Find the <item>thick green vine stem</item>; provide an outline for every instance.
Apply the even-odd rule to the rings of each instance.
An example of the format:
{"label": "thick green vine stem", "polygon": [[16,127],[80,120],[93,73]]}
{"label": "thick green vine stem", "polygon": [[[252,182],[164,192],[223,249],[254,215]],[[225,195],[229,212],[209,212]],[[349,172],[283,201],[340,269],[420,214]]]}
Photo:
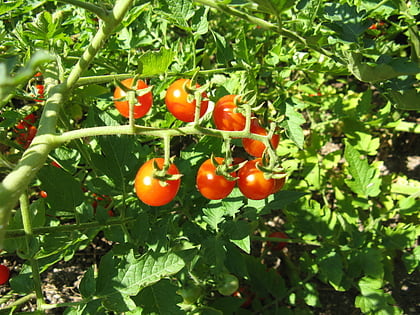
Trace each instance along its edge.
{"label": "thick green vine stem", "polygon": [[58,114],[62,106],[65,102],[67,96],[76,85],[79,78],[92,61],[107,39],[113,32],[116,26],[119,25],[134,0],[117,0],[113,9],[107,12],[107,16],[89,45],[79,60],[70,73],[68,78],[61,84],[56,86],[57,83],[47,77],[45,83],[46,88],[49,92],[43,113],[41,117],[37,135],[30,146],[12,172],[8,174],[0,185],[0,248],[3,238],[5,229],[10,216],[11,209],[14,208],[20,197],[41,167],[43,166],[50,152],[54,149],[57,144],[55,132]]}
{"label": "thick green vine stem", "polygon": [[34,285],[34,289],[36,294],[37,306],[41,307],[45,302],[43,297],[41,280],[39,267],[38,262],[33,256],[31,252],[32,252],[31,244],[34,242],[34,238],[32,228],[32,223],[28,197],[26,193],[24,193],[19,197],[23,225],[25,234],[26,252],[32,270],[32,274]]}

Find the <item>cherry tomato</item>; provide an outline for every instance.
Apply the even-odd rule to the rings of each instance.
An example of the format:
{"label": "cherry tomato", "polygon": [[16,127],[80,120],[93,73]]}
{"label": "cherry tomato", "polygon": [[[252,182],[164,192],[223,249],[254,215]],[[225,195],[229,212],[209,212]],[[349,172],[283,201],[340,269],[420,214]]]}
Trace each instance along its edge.
{"label": "cherry tomato", "polygon": [[215,125],[217,129],[221,130],[234,131],[241,131],[245,128],[246,120],[244,115],[238,111],[238,107],[235,102],[237,95],[225,95],[216,102],[215,107],[213,111],[213,120]]}
{"label": "cherry tomato", "polygon": [[[263,153],[266,148],[266,146],[262,141],[256,140],[249,138],[243,138],[242,143],[244,148],[247,153],[255,157],[262,157]],[[266,136],[267,134],[266,129],[259,124],[256,118],[252,118],[251,121],[250,132],[256,134]],[[279,143],[279,138],[280,138],[278,134],[273,134],[270,140],[271,144],[275,150]]]}
{"label": "cherry tomato", "polygon": [[49,197],[48,196],[47,192],[43,190],[41,190],[39,194],[41,196],[39,197],[45,198]]}
{"label": "cherry tomato", "polygon": [[202,288],[198,286],[194,285],[189,285],[187,286],[182,288],[177,291],[178,294],[182,296],[184,304],[188,304],[189,305],[193,304],[202,296],[203,292]]}
{"label": "cherry tomato", "polygon": [[[191,79],[178,79],[170,85],[166,92],[165,103],[169,111],[178,119],[185,122],[190,122],[194,121],[195,112],[196,106],[196,101],[193,94],[189,94],[188,87],[191,83]],[[200,118],[206,113],[208,106],[207,94],[203,91],[202,98],[200,108]],[[200,88],[200,85],[196,83],[196,88]]]}
{"label": "cherry tomato", "polygon": [[45,91],[44,85],[42,84],[37,84],[36,87],[37,90],[37,94],[35,100],[37,102],[42,102],[45,97],[44,91]]}
{"label": "cherry tomato", "polygon": [[[135,190],[139,199],[145,203],[152,206],[161,206],[168,203],[174,199],[179,189],[181,180],[180,179],[172,180],[168,180],[163,183],[158,179],[153,176],[154,169],[153,165],[155,160],[159,168],[162,168],[164,164],[164,158],[155,158],[150,160],[149,160],[141,166],[136,175],[135,180]],[[171,164],[167,172],[167,173],[172,175],[179,174],[179,171],[175,164]]]}
{"label": "cherry tomato", "polygon": [[257,158],[249,161],[239,170],[237,183],[240,190],[244,196],[250,199],[257,200],[266,198],[275,191],[276,187],[276,179],[266,179],[263,172],[256,167],[256,163],[261,163],[261,159]]}
{"label": "cherry tomato", "polygon": [[238,290],[239,286],[239,282],[237,277],[231,274],[227,273],[222,275],[220,280],[217,286],[217,291],[221,294],[225,296],[229,296],[233,294],[234,292]]}
{"label": "cherry tomato", "polygon": [[8,281],[10,276],[10,272],[8,268],[6,266],[2,265],[0,265],[0,285],[4,284]]}
{"label": "cherry tomato", "polygon": [[16,126],[17,129],[24,129],[29,127],[35,124],[37,118],[35,114],[33,113],[29,114],[24,118],[24,119],[19,122]]}
{"label": "cherry tomato", "polygon": [[[198,171],[196,179],[196,183],[197,187],[200,192],[205,198],[213,200],[217,200],[222,199],[228,196],[232,191],[235,185],[236,181],[229,180],[222,175],[216,175],[216,167],[217,166],[213,165],[211,158],[202,163]],[[220,157],[216,157],[215,159],[217,163],[222,164],[224,159]],[[236,177],[236,175],[234,172],[229,175]]]}
{"label": "cherry tomato", "polygon": [[[150,109],[153,103],[153,97],[151,92],[149,92],[140,96],[136,96],[137,102],[134,106],[134,111],[133,115],[135,119],[145,116]],[[128,118],[129,116],[129,104],[128,100],[120,100],[128,94],[124,90],[117,86],[114,92],[114,103],[117,109],[121,115]],[[133,83],[133,78],[129,78],[120,82],[127,88],[131,88]],[[136,89],[139,90],[147,88],[149,86],[143,81],[138,79]]]}
{"label": "cherry tomato", "polygon": [[31,143],[37,132],[37,128],[34,126],[30,126],[26,129],[23,130],[25,131],[20,131],[17,136],[16,141],[23,146],[24,149],[28,148]]}
{"label": "cherry tomato", "polygon": [[[273,250],[282,250],[287,244],[287,242],[277,242],[273,244],[270,240],[269,242],[268,240],[267,245],[269,247]],[[276,231],[278,232],[273,232],[267,236],[270,237],[274,237],[286,239],[290,238],[288,236],[288,235],[281,231]]]}

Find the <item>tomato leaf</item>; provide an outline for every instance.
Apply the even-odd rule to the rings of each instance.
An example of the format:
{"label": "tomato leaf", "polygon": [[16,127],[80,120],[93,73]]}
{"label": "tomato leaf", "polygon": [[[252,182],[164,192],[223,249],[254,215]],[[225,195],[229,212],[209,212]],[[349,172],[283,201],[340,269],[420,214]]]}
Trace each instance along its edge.
{"label": "tomato leaf", "polygon": [[225,214],[225,210],[222,205],[222,202],[218,200],[214,201],[210,201],[207,207],[203,209],[203,213],[206,215],[203,217],[204,222],[206,222],[213,230],[217,231],[219,230],[218,225],[225,220],[224,217]]}
{"label": "tomato leaf", "polygon": [[303,130],[301,126],[305,121],[301,113],[297,112],[295,106],[287,101],[283,110],[284,111],[285,119],[281,124],[282,127],[285,128],[286,133],[291,140],[302,150],[304,142],[304,137]]}
{"label": "tomato leaf", "polygon": [[352,146],[347,142],[346,144],[344,156],[349,165],[347,169],[352,177],[352,179],[345,179],[345,183],[352,189],[352,191],[361,196],[377,196],[380,192],[381,179],[378,175],[375,167],[369,165],[366,158],[361,159],[361,154]]}
{"label": "tomato leaf", "polygon": [[244,221],[228,221],[223,227],[224,232],[228,234],[229,240],[248,254],[250,253],[250,237],[251,229],[250,224]]}
{"label": "tomato leaf", "polygon": [[168,252],[169,253],[159,254],[148,253],[137,259],[132,253],[122,257],[113,257],[107,254],[101,261],[97,282],[97,290],[99,295],[113,294],[117,290],[124,295],[136,295],[141,289],[159,281],[162,278],[174,274],[183,268],[185,263],[177,254]]}
{"label": "tomato leaf", "polygon": [[49,205],[51,210],[60,210],[73,212],[75,208],[83,202],[84,198],[80,182],[76,180],[73,176],[61,169],[52,166],[48,166],[41,169],[37,176],[41,181],[41,186],[43,190],[48,192],[48,200],[46,200]]}
{"label": "tomato leaf", "polygon": [[96,290],[96,280],[95,280],[93,267],[89,267],[86,271],[83,276],[83,277],[80,282],[79,287],[80,292],[84,298],[88,298],[94,295]]}
{"label": "tomato leaf", "polygon": [[164,73],[168,68],[173,61],[175,54],[172,50],[168,49],[162,48],[159,52],[149,51],[144,54],[140,57],[138,62],[139,66],[138,72],[144,77],[158,75]]}
{"label": "tomato leaf", "polygon": [[167,279],[162,279],[157,283],[142,290],[140,292],[137,296],[133,298],[137,305],[142,307],[144,313],[149,314],[186,314],[179,308],[178,304],[183,301],[182,300],[181,296],[176,293],[178,287],[174,285]]}

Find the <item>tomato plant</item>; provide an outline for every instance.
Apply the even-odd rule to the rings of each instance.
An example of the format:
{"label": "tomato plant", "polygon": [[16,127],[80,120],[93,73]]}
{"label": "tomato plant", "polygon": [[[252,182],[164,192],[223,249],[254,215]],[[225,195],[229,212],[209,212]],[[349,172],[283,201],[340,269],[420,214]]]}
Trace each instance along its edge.
{"label": "tomato plant", "polygon": [[[263,154],[267,146],[261,141],[249,138],[243,138],[242,143],[244,148],[247,153],[255,157],[262,157]],[[256,134],[260,135],[267,136],[267,130],[261,126],[256,118],[252,118],[251,121],[250,132]],[[276,149],[279,143],[280,136],[274,133],[270,140],[270,142],[274,150]]]}
{"label": "tomato plant", "polygon": [[[152,206],[161,206],[166,204],[173,200],[177,194],[179,189],[181,180],[180,179],[168,180],[164,180],[156,178],[156,170],[154,166],[156,162],[157,167],[161,169],[164,165],[164,158],[154,158],[144,163],[139,169],[136,175],[134,185],[136,193],[139,199],[145,203]],[[166,172],[170,175],[179,175],[179,171],[175,164],[171,164]]]}
{"label": "tomato plant", "polygon": [[[209,199],[217,200],[222,199],[228,196],[232,191],[236,184],[236,180],[228,179],[224,176],[217,173],[217,166],[223,163],[224,159],[219,157],[215,157],[213,161],[219,164],[214,165],[212,159],[208,159],[201,164],[198,170],[196,178],[196,184],[198,189],[203,196]],[[230,175],[234,179],[236,175],[235,172],[231,172]]]}
{"label": "tomato plant", "polygon": [[[142,80],[137,80],[135,86],[133,87],[133,78],[129,78],[122,81],[121,80],[121,84],[129,90],[133,88],[134,90],[134,91],[139,94],[135,96],[136,101],[134,105],[133,117],[136,119],[140,118],[146,115],[152,106],[153,102],[153,97],[152,92],[145,92],[141,90],[147,89],[148,85]],[[129,116],[129,101],[127,98],[127,92],[123,90],[120,86],[117,86],[114,91],[114,103],[117,109],[121,115],[128,118]]]}
{"label": "tomato plant", "polygon": [[[166,91],[165,98],[165,103],[169,111],[178,119],[185,122],[190,122],[194,121],[196,105],[196,100],[191,85],[191,79],[178,79],[171,84]],[[207,94],[204,92],[201,93],[200,116],[201,117],[206,113],[208,106]],[[195,89],[197,89],[201,86],[197,82],[195,85]]]}
{"label": "tomato plant", "polygon": [[239,108],[237,104],[241,98],[237,95],[225,95],[218,100],[215,105],[212,116],[214,123],[217,128],[221,130],[240,131],[245,128],[246,120],[245,116],[241,113]]}
{"label": "tomato plant", "polygon": [[9,268],[4,265],[0,265],[0,285],[2,285],[6,283],[9,279],[10,273]]}
{"label": "tomato plant", "polygon": [[[202,0],[164,1],[115,0],[105,2],[64,0],[60,1],[7,1],[0,6],[0,243],[3,264],[16,266],[10,285],[1,286],[0,313],[131,314],[333,314],[362,313],[366,315],[420,313],[410,292],[416,292],[419,274],[418,218],[420,181],[418,174],[419,123],[419,7],[415,1],[327,0],[306,1],[255,0],[217,1]],[[287,250],[275,251],[285,245],[267,237],[274,231],[290,231]],[[216,168],[204,161],[211,156],[222,157],[227,164]],[[55,277],[66,269],[63,262],[73,270],[72,277]],[[239,282],[246,289],[233,292]],[[156,162],[155,157],[163,157],[166,165]],[[43,199],[41,189],[49,194]]]}

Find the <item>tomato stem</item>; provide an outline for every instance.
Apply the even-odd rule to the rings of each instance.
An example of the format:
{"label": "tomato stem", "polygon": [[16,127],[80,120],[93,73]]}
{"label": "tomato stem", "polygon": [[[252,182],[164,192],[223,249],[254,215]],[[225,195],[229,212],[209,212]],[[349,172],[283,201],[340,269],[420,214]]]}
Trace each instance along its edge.
{"label": "tomato stem", "polygon": [[32,223],[28,197],[26,193],[23,193],[19,199],[23,225],[25,234],[26,254],[30,263],[34,283],[34,287],[36,295],[37,303],[37,307],[41,308],[43,304],[45,304],[43,296],[41,280],[39,267],[38,260],[34,258],[34,253],[31,247],[34,242],[34,237],[32,227]]}

